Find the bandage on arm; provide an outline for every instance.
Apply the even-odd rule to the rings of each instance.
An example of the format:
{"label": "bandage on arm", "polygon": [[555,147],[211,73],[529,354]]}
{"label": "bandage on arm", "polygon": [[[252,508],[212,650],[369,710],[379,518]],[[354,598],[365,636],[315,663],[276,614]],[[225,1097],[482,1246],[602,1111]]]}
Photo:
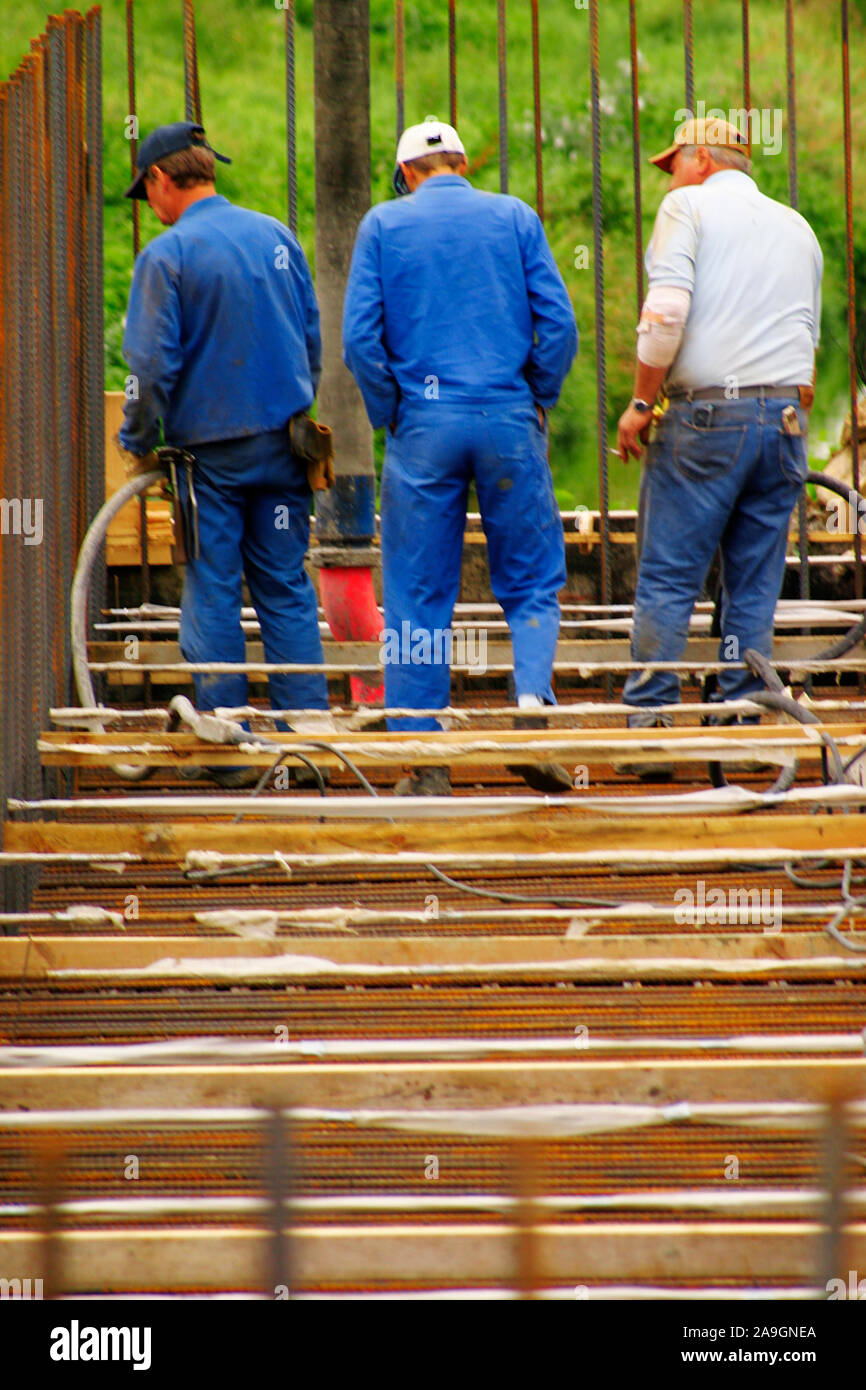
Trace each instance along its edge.
{"label": "bandage on arm", "polygon": [[649,366],[658,367],[669,367],[678,353],[690,307],[691,293],[685,289],[661,285],[650,288],[643,306],[638,327],[637,355],[639,360]]}

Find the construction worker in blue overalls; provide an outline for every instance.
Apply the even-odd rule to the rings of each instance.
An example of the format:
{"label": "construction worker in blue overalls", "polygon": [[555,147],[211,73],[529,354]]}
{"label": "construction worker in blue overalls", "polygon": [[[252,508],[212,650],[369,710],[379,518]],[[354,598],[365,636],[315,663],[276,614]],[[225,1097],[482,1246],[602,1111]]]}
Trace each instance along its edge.
{"label": "construction worker in blue overalls", "polygon": [[[552,671],[560,620],[558,592],[566,582],[564,538],[547,456],[547,412],[556,402],[577,348],[577,330],[569,297],[536,213],[516,197],[479,192],[467,182],[465,149],[454,127],[431,118],[404,131],[398,145],[395,189],[402,197],[370,209],[359,226],[344,306],[344,359],[358,382],[373,427],[387,426],[381,493],[381,530],[385,619],[383,650],[387,706],[436,710],[449,705],[450,649],[440,638],[449,630],[459,585],[468,488],[474,480],[486,538],[492,587],[511,629],[517,703],[527,711],[553,703]],[[448,768],[421,767],[396,787],[398,794],[449,794]],[[518,769],[531,786],[550,792],[570,789],[567,772],[553,763]],[[391,729],[434,730],[442,726],[433,716],[388,720]]]}
{"label": "construction worker in blue overalls", "polygon": [[[180,647],[187,662],[244,662],[246,647],[240,619],[243,575],[259,618],[266,660],[272,663],[322,664],[316,593],[303,565],[309,535],[310,491],[306,470],[289,448],[290,419],[308,409],[315,396],[321,368],[319,315],[309,268],[298,239],[277,219],[234,205],[215,192],[214,157],[202,127],[186,121],[156,128],[138,147],[136,177],[125,196],[145,199],[168,230],[147,245],[136,259],[123,344],[134,390],[128,391],[118,443],[138,462],[157,446],[161,422],[165,443],[189,450],[196,459],[190,475],[180,472],[178,501],[197,532],[188,553],[181,610]],[[323,673],[271,675],[269,687],[273,707],[328,709]],[[245,705],[248,694],[245,674],[195,675],[196,703],[201,710]],[[246,770],[208,770],[223,785],[242,785]]]}

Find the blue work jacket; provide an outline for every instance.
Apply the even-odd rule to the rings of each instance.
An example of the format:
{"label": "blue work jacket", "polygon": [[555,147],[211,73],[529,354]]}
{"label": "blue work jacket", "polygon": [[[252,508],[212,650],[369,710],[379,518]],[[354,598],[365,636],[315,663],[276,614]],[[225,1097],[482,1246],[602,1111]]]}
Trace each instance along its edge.
{"label": "blue work jacket", "polygon": [[535,211],[516,197],[480,192],[460,175],[438,174],[425,180],[414,193],[372,208],[359,225],[345,300],[343,325],[344,359],[359,385],[374,428],[394,421],[399,399],[460,404],[514,404],[533,400],[548,409],[555,404],[577,349],[577,329],[569,296]]}
{"label": "blue work jacket", "polygon": [[175,223],[143,249],[135,263],[122,350],[131,371],[120,441],[125,448],[141,457],[158,444],[160,419],[166,444],[184,446],[257,434],[282,428],[294,414],[312,405],[322,368],[319,315],[309,267],[298,239],[277,219],[234,205],[218,194],[191,204]]}

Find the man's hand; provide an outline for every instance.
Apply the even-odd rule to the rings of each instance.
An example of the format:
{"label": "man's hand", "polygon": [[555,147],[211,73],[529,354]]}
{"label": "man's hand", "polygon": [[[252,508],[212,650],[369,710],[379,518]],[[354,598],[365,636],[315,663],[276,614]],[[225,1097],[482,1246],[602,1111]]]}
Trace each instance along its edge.
{"label": "man's hand", "polygon": [[642,447],[646,442],[653,416],[651,411],[641,412],[630,404],[620,418],[618,428],[618,451],[623,462],[627,463],[630,457],[641,458]]}
{"label": "man's hand", "polygon": [[126,477],[130,479],[161,468],[157,454],[152,450],[144,456],[138,456],[125,449],[117,433],[111,438],[124,464]]}
{"label": "man's hand", "polygon": [[536,403],[536,409],[540,426],[542,430],[545,428],[546,418],[546,414],[543,407]]}

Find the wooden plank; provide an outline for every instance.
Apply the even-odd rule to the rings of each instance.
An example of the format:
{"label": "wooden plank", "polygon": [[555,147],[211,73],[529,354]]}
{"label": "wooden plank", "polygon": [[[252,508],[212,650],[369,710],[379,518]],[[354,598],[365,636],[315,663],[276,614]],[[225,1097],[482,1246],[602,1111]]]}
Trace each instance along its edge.
{"label": "wooden plank", "polygon": [[334,1109],[370,1106],[412,1109],[547,1104],[607,1103],[668,1105],[683,1102],[823,1102],[835,1092],[866,1100],[866,1057],[673,1059],[653,1054],[644,1060],[584,1058],[576,1047],[573,1060],[491,1060],[401,1061],[397,1060],[279,1063],[149,1065],[23,1066],[0,1069],[0,1110],[27,1110],[202,1106],[321,1106]]}
{"label": "wooden plank", "polygon": [[[642,763],[673,762],[681,764],[752,759],[779,762],[791,755],[811,763],[819,761],[824,745],[813,730],[792,723],[773,725],[653,729],[552,728],[528,732],[511,730],[457,730],[414,733],[335,732],[326,739],[364,767],[394,767],[410,762],[473,766],[501,766],[506,763],[551,760],[581,765],[608,764],[623,758]],[[240,756],[233,745],[202,742],[193,733],[124,730],[102,732],[49,730],[37,742],[43,766],[105,766],[120,760],[138,765],[173,766],[179,762],[192,766],[237,765]],[[859,750],[866,735],[866,724],[848,721],[832,725],[830,731],[840,750]],[[309,754],[312,735],[270,733],[262,736],[283,751],[299,750]],[[243,753],[244,764],[265,768],[272,764],[276,755],[270,747]],[[341,767],[337,754],[316,748],[313,755],[321,766]]]}
{"label": "wooden plank", "polygon": [[[823,1226],[813,1221],[703,1221],[598,1222],[590,1225],[546,1223],[534,1228],[535,1268],[542,1282],[582,1284],[623,1279],[721,1280],[726,1278],[814,1280]],[[336,1284],[351,1288],[399,1280],[436,1286],[464,1282],[511,1283],[516,1278],[519,1235],[513,1225],[406,1225],[301,1227],[288,1230],[296,1287]],[[260,1289],[265,1284],[271,1235],[242,1228],[62,1231],[55,1237],[63,1290],[111,1292]],[[45,1237],[29,1232],[4,1232],[0,1234],[0,1268],[41,1270]],[[850,1223],[843,1228],[851,1267],[866,1266],[866,1223]]]}
{"label": "wooden plank", "polygon": [[[43,979],[50,970],[142,968],[170,956],[199,960],[244,958],[259,960],[282,955],[323,956],[336,961],[391,965],[494,963],[548,961],[553,964],[591,957],[616,962],[635,957],[663,960],[688,954],[692,959],[709,961],[737,959],[798,961],[825,956],[832,945],[823,931],[776,934],[692,930],[655,936],[513,937],[480,934],[473,938],[423,936],[382,938],[337,936],[324,933],[313,936],[285,934],[274,940],[240,939],[224,933],[206,936],[34,936],[0,937],[0,980]],[[496,919],[490,919],[491,933],[496,930]],[[141,930],[141,922],[129,924]]]}
{"label": "wooden plank", "polygon": [[285,855],[360,854],[371,869],[382,854],[417,854],[434,860],[443,852],[467,859],[494,852],[517,864],[544,853],[558,854],[563,862],[598,864],[628,861],[628,855],[653,852],[662,863],[713,863],[742,851],[746,863],[750,852],[766,852],[775,862],[804,855],[862,858],[862,838],[857,817],[772,815],[683,819],[653,818],[610,821],[563,809],[516,817],[503,816],[482,820],[416,821],[377,825],[372,845],[370,827],[363,822],[257,823],[246,819],[236,825],[209,820],[206,824],[152,819],[149,823],[10,821],[3,827],[5,851],[99,853],[133,852],[148,860],[182,860],[190,850],[215,850],[226,854],[247,853],[271,857],[275,851]]}
{"label": "wooden plank", "polygon": [[[604,661],[631,661],[630,642],[622,638],[597,638],[575,639],[563,638],[557,644],[555,659],[557,663],[588,664]],[[782,665],[816,657],[828,644],[827,636],[807,636],[787,633],[777,637],[774,643],[773,661]],[[377,642],[340,642],[324,639],[325,661],[337,665],[380,664],[381,643]],[[178,643],[138,638],[137,660],[143,664],[175,664],[183,660]],[[681,660],[701,664],[718,660],[719,639],[704,637],[689,637]],[[93,641],[88,644],[88,659],[94,663],[114,662],[128,660],[125,641]],[[485,663],[491,666],[511,663],[513,659],[510,641],[487,641],[484,657]],[[261,663],[266,659],[261,641],[249,641],[246,645],[246,660],[252,663]]]}
{"label": "wooden plank", "polygon": [[[141,564],[141,515],[138,500],[130,500],[113,519],[107,530],[105,558],[108,566],[137,565]],[[112,440],[123,422],[124,392],[107,392],[105,394],[105,494],[108,499],[127,482],[124,464]],[[154,489],[148,493],[146,505],[149,562],[154,565],[170,565],[172,532],[170,503],[160,497]]]}

